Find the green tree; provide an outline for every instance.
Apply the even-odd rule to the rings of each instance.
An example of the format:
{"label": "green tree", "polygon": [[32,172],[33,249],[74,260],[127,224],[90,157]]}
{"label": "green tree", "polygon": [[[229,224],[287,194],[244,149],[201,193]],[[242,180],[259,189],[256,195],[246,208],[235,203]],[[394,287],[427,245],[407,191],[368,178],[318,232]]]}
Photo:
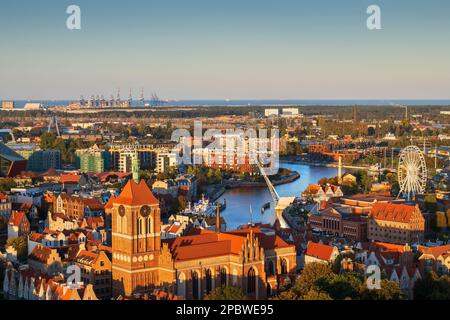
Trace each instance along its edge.
{"label": "green tree", "polygon": [[363,286],[361,291],[361,295],[360,299],[363,300],[403,300],[403,293],[401,289],[397,283],[386,279],[381,279],[381,289],[369,290],[365,284]]}
{"label": "green tree", "polygon": [[280,292],[277,296],[272,299],[274,300],[298,300],[301,298],[292,290],[288,290]]}
{"label": "green tree", "polygon": [[3,179],[0,179],[0,191],[9,191],[13,188],[17,186],[16,182],[11,178],[7,178]]}
{"label": "green tree", "polygon": [[7,229],[7,221],[5,219],[1,218],[0,219],[0,231],[3,231]]}
{"label": "green tree", "polygon": [[224,300],[228,301],[239,300],[245,300],[245,295],[241,288],[233,286],[223,286],[215,289],[205,296],[205,300]]}
{"label": "green tree", "polygon": [[334,275],[330,266],[325,264],[319,263],[311,263],[306,265],[302,272],[302,273],[293,286],[292,290],[299,296],[302,296],[308,293],[310,290],[315,289],[322,283],[331,280],[334,276]]}
{"label": "green tree", "polygon": [[424,202],[425,208],[427,212],[435,214],[438,210],[438,206],[437,201],[435,194],[429,194],[425,197]]}
{"label": "green tree", "polygon": [[52,149],[54,146],[56,140],[56,136],[54,133],[44,132],[40,137],[41,141],[40,142],[40,147],[44,150]]}
{"label": "green tree", "polygon": [[450,277],[446,276],[439,277],[435,272],[428,272],[426,276],[421,279],[417,281],[414,287],[414,298],[417,300],[450,300]]}
{"label": "green tree", "polygon": [[188,202],[187,198],[185,196],[181,195],[177,197],[177,211],[184,211],[186,209]]}
{"label": "green tree", "polygon": [[341,186],[342,192],[346,195],[352,195],[358,193],[358,187],[357,183],[353,182],[348,182],[350,183],[346,183]]}
{"label": "green tree", "polygon": [[321,300],[333,300],[329,294],[327,292],[318,290],[316,289],[311,289],[310,291],[301,297],[301,300],[312,300],[316,301]]}
{"label": "green tree", "polygon": [[356,173],[357,181],[358,184],[363,192],[367,192],[370,190],[371,184],[371,178],[367,172],[368,171],[366,171],[361,170]]}
{"label": "green tree", "polygon": [[6,242],[6,247],[12,246],[17,252],[18,259],[22,261],[26,259],[27,257],[28,250],[27,239],[24,237],[17,237],[19,238],[14,238],[8,239],[7,244]]}
{"label": "green tree", "polygon": [[358,299],[360,295],[360,288],[363,281],[363,277],[356,273],[345,273],[336,275],[329,283],[326,283],[324,287],[331,297],[336,300],[353,299]]}

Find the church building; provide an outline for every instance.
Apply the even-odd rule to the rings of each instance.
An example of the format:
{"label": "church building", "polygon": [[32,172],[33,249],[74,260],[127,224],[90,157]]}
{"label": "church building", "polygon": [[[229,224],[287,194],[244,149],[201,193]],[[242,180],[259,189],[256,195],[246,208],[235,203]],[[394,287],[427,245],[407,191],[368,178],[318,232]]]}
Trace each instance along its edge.
{"label": "church building", "polygon": [[241,287],[249,299],[263,299],[276,292],[281,282],[289,279],[296,271],[296,247],[287,243],[272,231],[254,228],[225,232],[220,232],[220,214],[217,218],[219,225],[216,231],[196,230],[191,235],[161,241],[161,220],[159,203],[143,179],[140,183],[130,180],[117,198],[113,199],[106,210],[111,215],[112,225],[112,245],[113,259],[112,264],[113,296],[131,297],[135,294],[144,293],[154,289],[162,289],[186,299],[201,299],[216,287],[231,285]]}

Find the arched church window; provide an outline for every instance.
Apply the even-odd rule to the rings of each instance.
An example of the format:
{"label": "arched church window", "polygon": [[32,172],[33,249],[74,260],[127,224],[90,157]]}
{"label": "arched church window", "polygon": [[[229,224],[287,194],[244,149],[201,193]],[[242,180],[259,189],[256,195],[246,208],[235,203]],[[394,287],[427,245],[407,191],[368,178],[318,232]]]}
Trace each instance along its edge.
{"label": "arched church window", "polygon": [[207,269],[206,272],[206,292],[207,294],[211,292],[212,288],[212,273],[210,269]]}
{"label": "arched church window", "polygon": [[254,269],[252,268],[250,268],[250,269],[247,276],[247,293],[250,294],[254,293],[256,289],[256,274]]}
{"label": "arched church window", "polygon": [[220,273],[220,280],[221,286],[226,286],[227,284],[227,270],[225,268],[221,268]]}
{"label": "arched church window", "polygon": [[286,259],[282,258],[284,259],[281,259],[280,264],[281,270],[281,274],[287,274],[288,272],[288,268]]}
{"label": "arched church window", "polygon": [[198,274],[197,272],[193,272],[192,275],[192,293],[194,301],[199,299],[199,279]]}

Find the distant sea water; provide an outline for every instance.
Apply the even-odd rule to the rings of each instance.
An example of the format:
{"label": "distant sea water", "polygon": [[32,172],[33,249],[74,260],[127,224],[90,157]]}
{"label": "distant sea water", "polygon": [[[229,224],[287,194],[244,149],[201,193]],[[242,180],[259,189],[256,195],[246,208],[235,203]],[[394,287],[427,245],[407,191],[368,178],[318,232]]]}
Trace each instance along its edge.
{"label": "distant sea water", "polygon": [[[257,106],[312,106],[316,105],[323,106],[345,106],[358,105],[362,106],[399,105],[417,106],[424,105],[446,106],[450,106],[450,100],[284,100],[278,99],[280,100],[169,100],[165,101],[164,106],[168,107],[172,106],[177,107],[191,107],[198,106],[207,107],[230,106],[236,107]],[[30,102],[43,104],[45,106],[65,106],[77,100],[33,100],[27,101],[23,100],[14,101],[16,108],[23,108],[25,104]],[[142,103],[134,101],[132,106],[137,107]],[[144,104],[151,104],[151,101],[145,101]]]}

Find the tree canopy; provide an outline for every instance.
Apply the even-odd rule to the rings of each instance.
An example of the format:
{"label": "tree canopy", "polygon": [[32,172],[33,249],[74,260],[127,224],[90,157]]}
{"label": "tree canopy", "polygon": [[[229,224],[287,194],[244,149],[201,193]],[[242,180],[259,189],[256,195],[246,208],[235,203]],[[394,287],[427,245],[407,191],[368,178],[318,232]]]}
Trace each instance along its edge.
{"label": "tree canopy", "polygon": [[229,301],[238,300],[243,300],[245,299],[245,295],[241,288],[233,286],[223,286],[215,289],[205,296],[205,300],[225,300]]}
{"label": "tree canopy", "polygon": [[17,255],[19,260],[23,260],[27,258],[28,252],[28,248],[27,239],[23,237],[20,237],[16,238],[12,238],[7,240],[6,247],[12,246],[17,252]]}
{"label": "tree canopy", "polygon": [[355,272],[344,273],[340,274],[334,273],[330,265],[319,263],[313,263],[306,265],[301,275],[289,289],[280,293],[275,299],[282,300],[399,300],[403,298],[403,294],[398,284],[394,282],[385,279],[381,281],[381,289],[377,290],[368,290],[363,274]]}

